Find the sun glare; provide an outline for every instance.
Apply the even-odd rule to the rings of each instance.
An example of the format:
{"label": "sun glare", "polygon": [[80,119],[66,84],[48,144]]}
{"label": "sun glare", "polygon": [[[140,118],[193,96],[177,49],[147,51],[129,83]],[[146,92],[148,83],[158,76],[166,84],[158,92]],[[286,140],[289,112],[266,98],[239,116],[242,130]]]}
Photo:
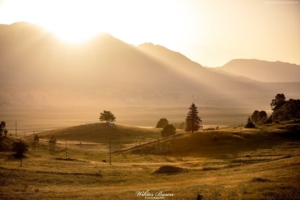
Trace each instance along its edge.
{"label": "sun glare", "polygon": [[101,23],[102,20],[97,13],[96,8],[100,6],[100,4],[91,5],[83,1],[54,1],[48,5],[54,14],[42,15],[43,17],[38,23],[65,41],[73,43],[79,43],[89,39],[102,31],[103,27]]}
{"label": "sun glare", "polygon": [[178,10],[178,7],[174,1],[168,0],[161,1],[155,0],[150,1],[130,0],[112,0],[108,1],[82,0],[53,0],[49,1],[31,0],[24,1],[18,0],[4,0],[0,9],[0,15],[1,21],[7,21],[4,23],[12,23],[16,21],[26,21],[38,24],[44,27],[65,41],[75,43],[81,42],[86,40],[101,32],[106,32],[124,41],[135,45],[146,42],[160,43],[164,44],[169,43],[176,43],[180,36],[181,32],[181,22]]}
{"label": "sun glare", "polygon": [[77,24],[72,25],[72,24],[50,24],[46,26],[46,29],[53,33],[54,34],[62,40],[71,43],[80,43],[85,41],[100,33],[101,31],[101,29],[96,27],[92,27],[84,26]]}

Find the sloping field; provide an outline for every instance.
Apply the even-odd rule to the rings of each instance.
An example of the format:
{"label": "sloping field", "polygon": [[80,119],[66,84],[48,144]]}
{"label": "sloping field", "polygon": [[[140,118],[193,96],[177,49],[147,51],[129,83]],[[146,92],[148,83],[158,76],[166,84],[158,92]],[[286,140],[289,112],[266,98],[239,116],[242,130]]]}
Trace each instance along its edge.
{"label": "sloping field", "polygon": [[[111,155],[111,166],[109,162],[110,158],[109,147],[101,143],[89,142],[88,141],[80,143],[74,139],[70,142],[70,135],[82,139],[81,131],[86,131],[86,140],[95,141],[97,136],[86,130],[101,132],[107,130],[107,134],[102,135],[105,141],[109,135],[126,134],[133,139],[138,135],[146,136],[153,133],[152,130],[116,125],[117,130],[112,129],[109,125],[103,123],[86,125],[84,129],[80,130],[81,126],[68,128],[42,134],[40,136],[46,138],[54,134],[58,139],[58,144],[51,146],[44,138],[35,144],[31,141],[27,141],[31,146],[23,161],[22,167],[20,167],[20,161],[14,157],[12,152],[0,152],[0,199],[8,200],[21,199],[28,200],[47,199],[80,199],[84,200],[105,199],[111,200],[124,199],[145,199],[145,194],[168,200],[195,199],[199,193],[206,199],[297,199],[300,195],[300,143],[299,132],[293,130],[299,125],[290,122],[268,126],[262,126],[255,129],[244,129],[238,126],[226,127],[213,131],[202,131],[192,134],[188,133],[160,140],[160,145],[157,145],[157,141],[147,144],[142,144],[128,150],[119,150]],[[168,152],[156,151],[158,147],[163,149],[167,147],[172,150]],[[66,139],[68,146],[62,141]]]}

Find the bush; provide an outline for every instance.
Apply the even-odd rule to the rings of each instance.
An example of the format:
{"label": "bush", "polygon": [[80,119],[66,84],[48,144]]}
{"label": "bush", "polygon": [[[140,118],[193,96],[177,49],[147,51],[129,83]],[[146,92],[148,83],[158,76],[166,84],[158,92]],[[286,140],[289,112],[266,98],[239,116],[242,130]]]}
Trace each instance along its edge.
{"label": "bush", "polygon": [[186,170],[180,167],[174,166],[162,166],[158,168],[154,173],[163,174],[173,174],[180,173],[185,171]]}
{"label": "bush", "polygon": [[55,137],[52,135],[49,141],[49,143],[57,144],[56,143],[57,141]]}
{"label": "bush", "polygon": [[255,124],[251,121],[250,117],[248,117],[247,124],[246,123],[245,128],[255,128]]}
{"label": "bush", "polygon": [[27,144],[20,140],[21,141],[15,142],[13,143],[12,147],[12,151],[14,151],[18,157],[23,157],[23,156],[28,150],[29,146]]}
{"label": "bush", "polygon": [[246,124],[245,127],[246,128],[255,128],[255,124],[251,122],[250,122]]}
{"label": "bush", "polygon": [[214,135],[213,137],[213,141],[218,141],[219,139],[217,135]]}
{"label": "bush", "polygon": [[34,137],[34,141],[39,141],[39,136],[36,134]]}
{"label": "bush", "polygon": [[176,128],[171,124],[169,124],[165,126],[161,132],[161,136],[163,137],[172,136],[170,135],[175,135],[176,131]]}
{"label": "bush", "polygon": [[212,130],[216,130],[213,128],[207,128],[203,130],[209,130],[207,131],[211,130],[214,131]]}
{"label": "bush", "polygon": [[177,123],[172,123],[173,126],[177,129],[185,129],[186,127],[186,122],[175,122]]}

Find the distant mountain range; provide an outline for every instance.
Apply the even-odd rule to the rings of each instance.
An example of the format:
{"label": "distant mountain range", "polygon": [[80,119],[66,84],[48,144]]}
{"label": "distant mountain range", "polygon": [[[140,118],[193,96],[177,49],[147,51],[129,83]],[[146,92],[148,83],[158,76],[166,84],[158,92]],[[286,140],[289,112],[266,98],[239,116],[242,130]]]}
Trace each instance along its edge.
{"label": "distant mountain range", "polygon": [[300,82],[300,65],[292,64],[278,61],[276,62],[271,62],[253,59],[236,59],[232,60],[223,66],[215,69],[217,70],[221,70],[225,72],[230,73],[234,75],[247,77],[258,81],[265,82]]}
{"label": "distant mountain range", "polygon": [[170,50],[164,47],[147,43],[135,47],[120,40],[106,33],[101,34],[85,43],[75,45],[63,42],[50,33],[39,27],[25,22],[21,22],[10,25],[0,25],[0,86],[2,90],[0,102],[1,106],[10,105],[101,105],[112,104],[116,106],[176,106],[189,105],[194,101],[197,105],[210,106],[249,106],[261,103],[267,104],[277,93],[284,93],[287,97],[291,96],[295,99],[300,93],[300,83],[264,83],[226,73],[221,73],[205,68],[181,54]]}

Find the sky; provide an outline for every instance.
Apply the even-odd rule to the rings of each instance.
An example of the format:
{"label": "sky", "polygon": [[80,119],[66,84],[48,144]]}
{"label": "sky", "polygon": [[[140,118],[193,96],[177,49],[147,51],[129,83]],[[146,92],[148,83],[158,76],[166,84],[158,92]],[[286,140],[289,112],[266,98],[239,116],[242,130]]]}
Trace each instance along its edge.
{"label": "sky", "polygon": [[0,0],[0,24],[9,24],[20,21],[31,22],[42,26],[46,29],[53,32],[64,40],[71,42],[82,42],[103,31],[130,44],[137,45],[147,42],[164,46],[174,51],[180,52],[192,60],[204,66],[211,67],[219,67],[234,59],[238,58],[288,62],[300,65],[300,0],[168,0],[67,0]]}

